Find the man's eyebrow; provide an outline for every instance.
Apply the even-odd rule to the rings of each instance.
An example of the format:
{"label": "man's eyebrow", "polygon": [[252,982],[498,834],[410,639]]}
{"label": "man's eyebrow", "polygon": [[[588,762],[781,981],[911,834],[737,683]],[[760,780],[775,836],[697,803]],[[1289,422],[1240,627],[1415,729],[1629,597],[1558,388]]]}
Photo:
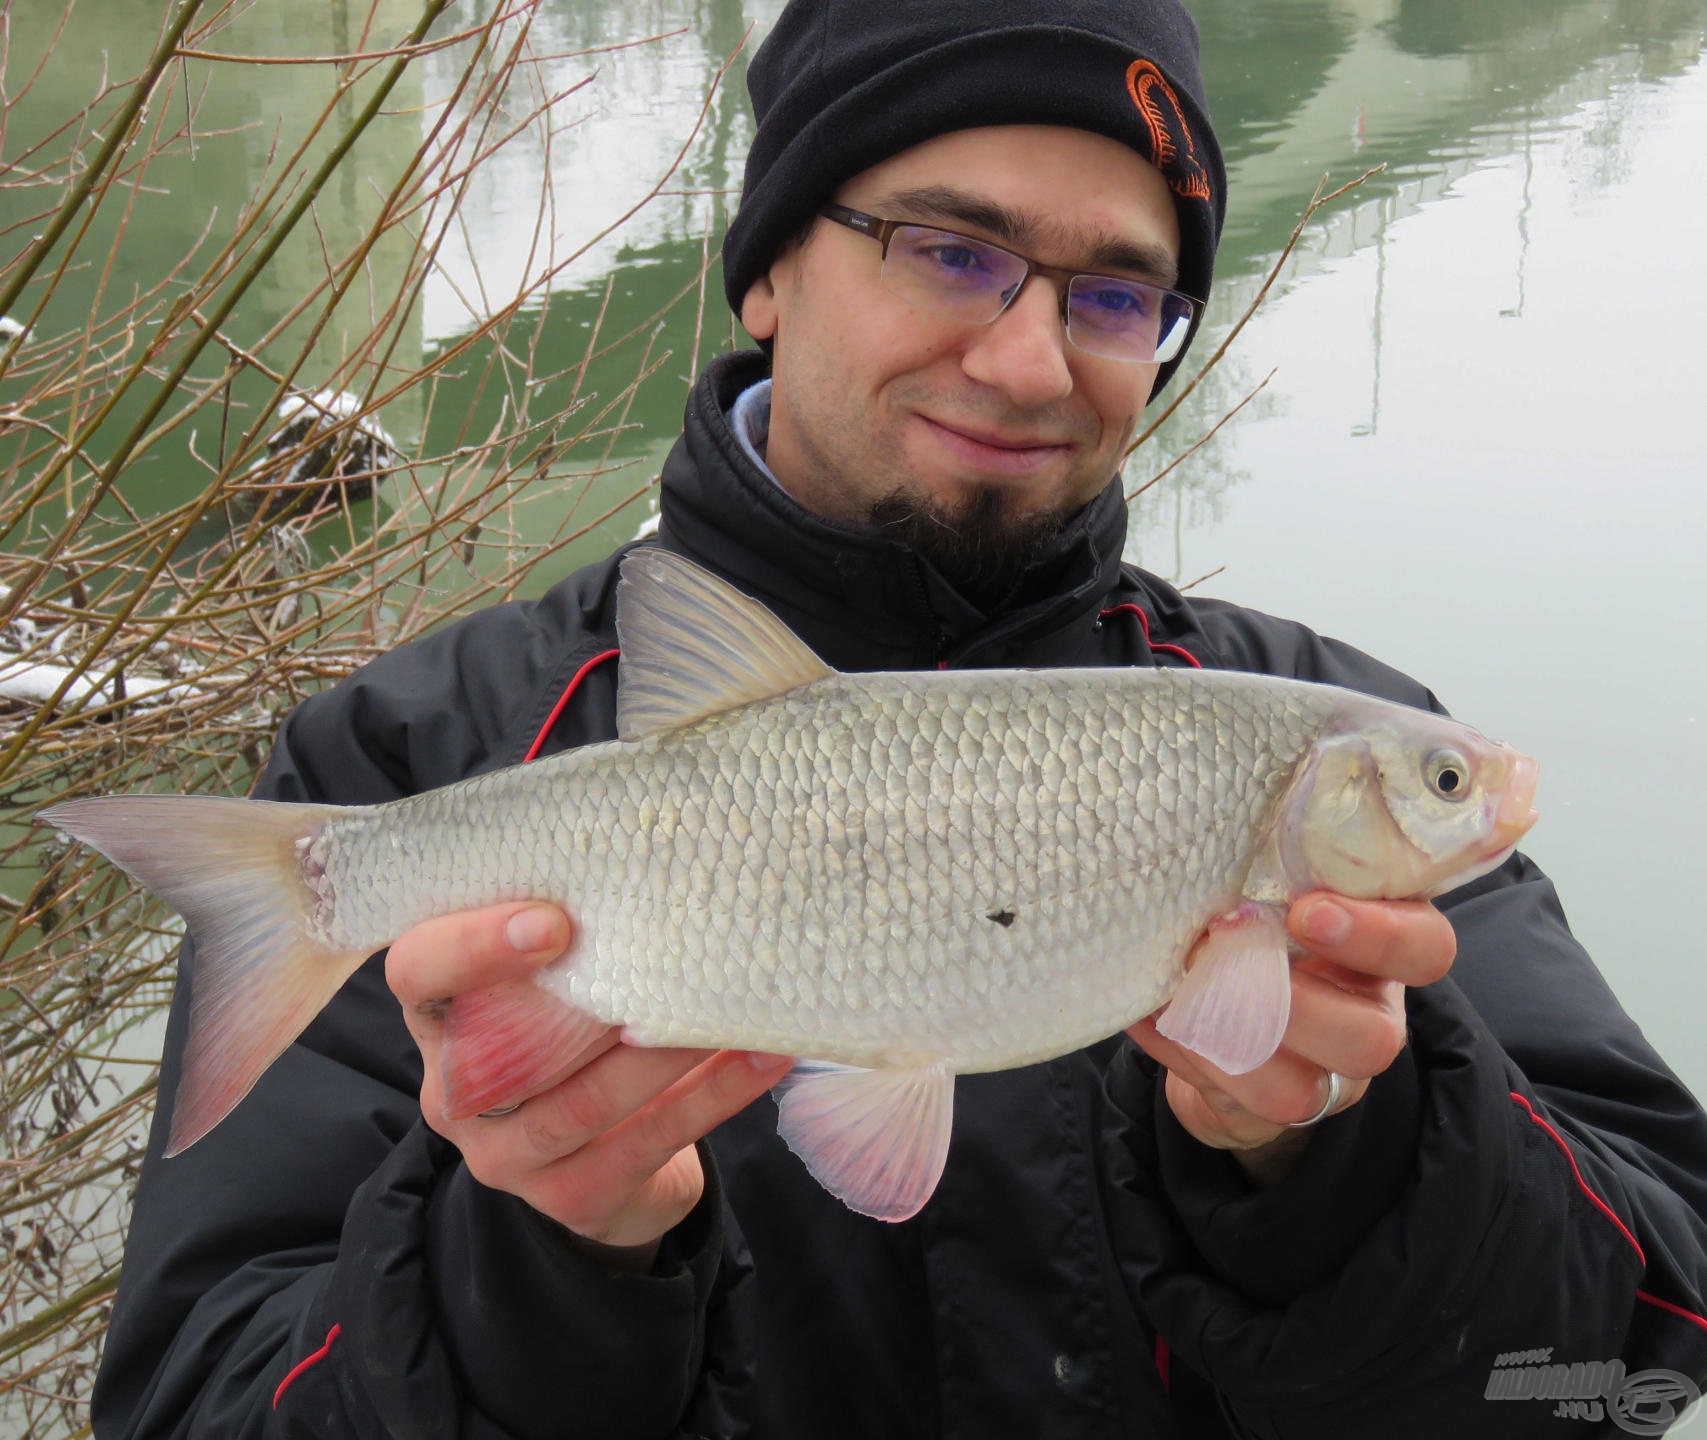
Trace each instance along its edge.
{"label": "man's eyebrow", "polygon": [[[973,226],[1016,248],[1037,242],[1039,235],[1064,233],[1061,226],[977,194],[941,184],[894,191],[873,203],[886,212],[900,211],[900,217]],[[1080,248],[1083,270],[1129,272],[1166,287],[1178,282],[1177,258],[1163,245],[1106,236],[1089,237]]]}

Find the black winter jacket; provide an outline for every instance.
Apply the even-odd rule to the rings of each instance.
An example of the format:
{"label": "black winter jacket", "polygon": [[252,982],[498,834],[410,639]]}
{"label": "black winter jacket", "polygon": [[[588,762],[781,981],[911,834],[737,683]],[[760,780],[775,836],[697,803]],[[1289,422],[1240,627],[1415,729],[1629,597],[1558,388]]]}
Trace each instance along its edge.
{"label": "black winter jacket", "polygon": [[[622,1274],[514,1198],[481,1188],[419,1117],[420,1062],[375,957],[223,1123],[183,1156],[163,1162],[158,1125],[143,1174],[93,1417],[97,1437],[275,1437],[761,1437],[765,1440],[1040,1437],[1554,1437],[1585,1432],[1546,1401],[1484,1399],[1497,1356],[1545,1348],[1557,1363],[1607,1361],[1707,1375],[1707,1124],[1569,934],[1551,884],[1517,857],[1444,901],[1460,940],[1451,978],[1410,995],[1411,1044],[1360,1104],[1318,1127],[1297,1169],[1266,1193],[1182,1132],[1162,1098],[1156,1068],[1122,1036],[1038,1067],[960,1078],[947,1174],[922,1214],[898,1226],[861,1219],[818,1188],[777,1139],[767,1099],[709,1137],[708,1193],[644,1275]],[[806,515],[748,460],[723,418],[735,394],[762,373],[753,355],[720,362],[699,382],[664,477],[662,544],[706,563],[772,608],[835,667],[1204,664],[1340,683],[1425,707],[1429,693],[1365,656],[1295,625],[1175,590],[1120,563],[1125,514],[1118,483],[1087,509],[995,615],[978,614],[906,546]],[[293,800],[375,803],[518,762],[541,737],[549,750],[614,734],[614,558],[570,576],[537,602],[494,607],[389,656],[291,715],[258,793]],[[168,1032],[160,1114],[172,1106],[187,1003],[182,981]]]}

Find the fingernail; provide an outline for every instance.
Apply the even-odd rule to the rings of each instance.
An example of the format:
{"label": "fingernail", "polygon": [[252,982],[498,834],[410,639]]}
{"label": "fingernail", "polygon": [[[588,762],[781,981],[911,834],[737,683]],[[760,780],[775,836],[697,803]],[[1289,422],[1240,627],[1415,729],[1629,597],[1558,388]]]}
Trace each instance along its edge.
{"label": "fingernail", "polygon": [[749,1064],[755,1068],[763,1070],[771,1068],[790,1057],[762,1052],[748,1052],[747,1057]]}
{"label": "fingernail", "polygon": [[1322,900],[1311,906],[1305,913],[1303,920],[1304,937],[1309,941],[1327,945],[1339,944],[1349,938],[1352,927],[1352,919],[1348,911],[1332,901]]}
{"label": "fingernail", "polygon": [[534,907],[517,912],[506,923],[506,939],[518,953],[530,954],[553,948],[559,943],[560,922],[555,912],[545,907]]}

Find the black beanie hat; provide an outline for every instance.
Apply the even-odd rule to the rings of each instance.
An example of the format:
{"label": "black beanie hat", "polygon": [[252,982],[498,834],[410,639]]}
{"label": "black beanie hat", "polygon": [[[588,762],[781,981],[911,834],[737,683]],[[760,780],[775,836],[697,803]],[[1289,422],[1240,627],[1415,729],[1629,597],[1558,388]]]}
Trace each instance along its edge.
{"label": "black beanie hat", "polygon": [[[1179,0],[791,0],[749,66],[748,85],[758,126],[746,166],[741,204],[724,243],[725,294],[737,315],[748,288],[847,179],[923,141],[955,130],[1013,124],[1053,124],[1103,134],[1129,146],[1163,173],[1173,192],[1181,239],[1179,289],[1206,300],[1225,206],[1225,170],[1204,106],[1196,25]],[[1175,358],[1156,377],[1159,390],[1180,362]]]}

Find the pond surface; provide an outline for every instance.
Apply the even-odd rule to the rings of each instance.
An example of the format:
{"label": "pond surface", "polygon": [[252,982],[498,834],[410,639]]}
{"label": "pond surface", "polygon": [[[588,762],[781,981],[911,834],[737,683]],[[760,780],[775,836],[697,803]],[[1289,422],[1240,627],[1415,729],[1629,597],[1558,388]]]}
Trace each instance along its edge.
{"label": "pond surface", "polygon": [[[1694,904],[1706,779],[1707,465],[1704,461],[1707,187],[1707,2],[1689,0],[1201,0],[1206,75],[1232,178],[1229,221],[1204,355],[1254,296],[1320,176],[1339,184],[1378,164],[1387,168],[1322,214],[1230,355],[1131,466],[1136,485],[1189,445],[1273,369],[1275,377],[1239,417],[1135,504],[1132,558],[1181,584],[1218,570],[1202,589],[1298,619],[1363,647],[1426,681],[1456,713],[1541,758],[1543,817],[1529,849],[1558,880],[1573,924],[1659,1048],[1700,1094],[1707,1094],[1707,979]],[[574,368],[602,312],[607,334],[642,332],[593,374],[606,392],[664,356],[627,407],[596,494],[547,476],[541,513],[577,503],[594,515],[632,493],[639,497],[587,539],[594,553],[631,534],[648,509],[645,485],[675,433],[688,378],[730,335],[715,274],[703,313],[693,297],[652,321],[694,278],[728,211],[750,131],[738,61],[706,105],[713,79],[750,23],[762,34],[779,8],[775,0],[660,0],[625,5],[541,0],[538,86],[564,92],[550,137],[526,131],[479,178],[423,295],[412,337],[424,357],[456,342],[497,297],[566,260],[536,318],[541,371]],[[240,206],[277,130],[288,130],[325,96],[300,69],[234,78],[227,66],[207,102],[230,129],[138,201],[134,281],[179,252],[214,208]],[[341,191],[350,213],[451,91],[455,51],[427,61]],[[311,53],[349,43],[355,4],[257,9],[252,43]],[[426,450],[497,416],[499,395],[469,383],[443,387],[430,416],[401,405],[387,427]],[[73,28],[117,47],[142,23],[132,0],[80,0]],[[87,90],[97,67],[90,44],[45,76],[41,104]],[[260,336],[296,294],[287,256],[272,301],[258,295],[237,333]],[[699,134],[659,195],[611,234],[604,233],[664,177],[704,109]],[[381,0],[376,33],[403,28],[410,6]],[[536,590],[563,572],[561,559],[529,578]],[[27,47],[27,16],[13,16],[13,47]]]}

